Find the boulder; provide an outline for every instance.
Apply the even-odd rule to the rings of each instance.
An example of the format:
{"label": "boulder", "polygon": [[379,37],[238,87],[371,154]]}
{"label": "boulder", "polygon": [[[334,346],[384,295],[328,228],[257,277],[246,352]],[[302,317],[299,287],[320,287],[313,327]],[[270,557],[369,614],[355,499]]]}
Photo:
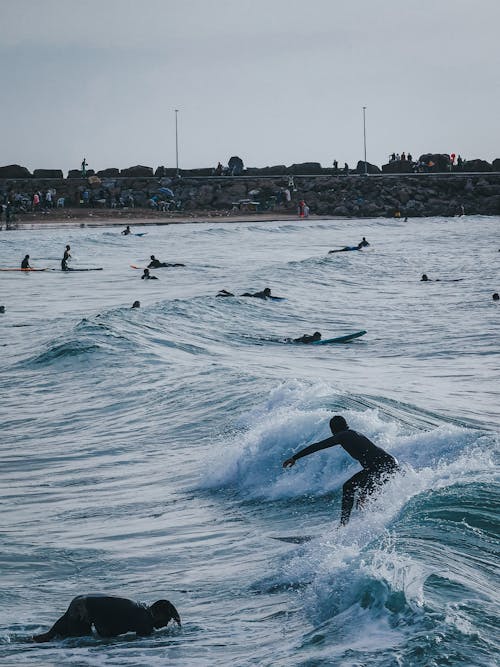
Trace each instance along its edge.
{"label": "boulder", "polygon": [[140,165],[135,166],[120,170],[120,176],[125,177],[153,177],[153,169],[154,168]]}
{"label": "boulder", "polygon": [[485,160],[477,159],[467,160],[463,167],[466,172],[488,172],[492,170],[492,165]]}
{"label": "boulder", "polygon": [[229,175],[235,176],[239,176],[243,173],[244,165],[243,161],[237,156],[233,156],[229,159],[228,163]]}
{"label": "boulder", "polygon": [[246,168],[246,174],[255,176],[284,175],[287,173],[287,167],[284,165],[277,165],[273,166],[260,168]]}
{"label": "boulder", "polygon": [[492,167],[493,171],[500,171],[500,158],[498,158],[492,161]]}
{"label": "boulder", "polygon": [[44,179],[63,179],[63,174],[62,170],[40,169],[35,169],[33,173],[33,178]]}
{"label": "boulder", "polygon": [[68,171],[68,175],[67,178],[70,179],[75,179],[82,178],[81,171],[80,169],[73,169]]}
{"label": "boulder", "polygon": [[400,160],[398,161],[392,161],[382,166],[382,172],[395,174],[402,173],[413,173],[413,163],[406,160]]}
{"label": "boulder", "polygon": [[31,174],[29,170],[25,167],[18,165],[17,164],[0,167],[0,178],[5,179],[16,179],[31,178]]}
{"label": "boulder", "polygon": [[97,176],[105,178],[109,178],[118,177],[120,174],[120,170],[117,168],[107,168],[109,169],[100,170],[97,172]]}
{"label": "boulder", "polygon": [[450,156],[446,154],[424,154],[419,157],[419,162],[420,162],[427,166],[427,170],[433,172],[449,172],[451,164]]}
{"label": "boulder", "polygon": [[293,164],[287,169],[288,173],[296,175],[317,174],[322,174],[322,169],[321,164],[316,162],[308,162],[304,163]]}
{"label": "boulder", "polygon": [[[375,165],[371,164],[368,161],[366,164],[368,174],[376,174],[381,173],[381,172],[380,168]],[[360,160],[357,164],[356,171],[357,173],[361,175],[365,173],[365,162]]]}

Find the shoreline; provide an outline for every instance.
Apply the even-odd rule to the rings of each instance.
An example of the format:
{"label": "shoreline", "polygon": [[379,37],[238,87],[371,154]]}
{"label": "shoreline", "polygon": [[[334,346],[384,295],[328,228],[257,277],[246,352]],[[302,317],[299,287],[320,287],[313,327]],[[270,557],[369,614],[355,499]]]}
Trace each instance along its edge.
{"label": "shoreline", "polygon": [[282,221],[298,222],[306,220],[336,220],[349,219],[350,216],[317,215],[313,214],[306,218],[300,218],[296,213],[276,212],[249,212],[233,214],[225,212],[209,211],[195,211],[184,214],[171,214],[141,209],[83,209],[79,208],[71,209],[67,208],[52,211],[42,215],[29,213],[25,214],[22,218],[10,223],[9,229],[5,228],[5,221],[0,222],[3,231],[14,231],[20,229],[29,229],[71,227],[97,227],[134,225],[138,227],[155,225],[216,223],[284,222]]}

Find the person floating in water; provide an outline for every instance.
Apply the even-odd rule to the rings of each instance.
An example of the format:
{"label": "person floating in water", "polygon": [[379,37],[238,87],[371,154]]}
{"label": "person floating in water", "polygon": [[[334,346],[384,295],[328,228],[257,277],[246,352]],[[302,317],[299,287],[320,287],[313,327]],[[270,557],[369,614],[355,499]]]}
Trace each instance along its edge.
{"label": "person floating in water", "polygon": [[61,261],[61,270],[64,271],[68,271],[69,269],[67,265],[68,260],[71,258],[70,249],[70,245],[66,245],[66,247],[64,253],[63,258]]}
{"label": "person floating in water", "polygon": [[361,242],[356,246],[346,246],[342,248],[338,249],[331,250],[330,249],[329,254],[334,253],[341,252],[358,250],[362,250],[363,246],[363,242]]}
{"label": "person floating in water", "polygon": [[264,290],[253,293],[246,292],[240,295],[241,296],[260,298],[262,299],[273,298],[271,294],[271,289],[269,288],[265,288]]}
{"label": "person floating in water", "polygon": [[28,269],[32,268],[30,265],[29,261],[30,257],[28,253],[24,258],[21,263],[21,269]]}
{"label": "person floating in water", "polygon": [[5,307],[4,305],[0,305],[0,314],[4,314],[5,312]]}
{"label": "person floating in water", "polygon": [[358,244],[358,248],[359,246],[363,247],[367,247],[371,245],[370,244],[366,239],[365,237],[362,237],[362,241]]}
{"label": "person floating in water", "polygon": [[219,291],[216,296],[219,297],[232,297],[236,296],[232,293],[224,289],[223,289]]}
{"label": "person floating in water", "polygon": [[150,272],[148,268],[145,268],[144,271],[143,276],[142,274],[141,279],[150,279],[157,280],[159,279],[155,276],[150,274]]}
{"label": "person floating in water", "polygon": [[340,525],[346,525],[349,520],[354,502],[355,494],[358,493],[357,507],[362,507],[368,495],[374,492],[377,486],[384,484],[390,476],[399,471],[398,461],[392,456],[377,446],[366,437],[349,428],[345,418],[337,414],[330,421],[330,428],[333,435],[321,441],[311,444],[284,461],[283,468],[293,467],[298,459],[318,451],[337,445],[343,447],[349,455],[359,462],[363,469],[351,477],[343,486],[341,514]]}
{"label": "person floating in water", "polygon": [[185,266],[184,264],[178,263],[171,263],[161,262],[157,259],[156,259],[154,255],[151,255],[150,259],[151,259],[150,263],[148,264],[148,268],[161,268],[170,267]]}
{"label": "person floating in water", "polygon": [[40,643],[48,642],[55,638],[77,637],[91,635],[93,625],[98,634],[103,637],[113,637],[130,632],[134,632],[138,635],[143,636],[151,635],[155,628],[166,627],[172,619],[180,626],[181,622],[179,613],[169,600],[159,600],[149,606],[124,598],[99,594],[90,594],[75,597],[71,602],[67,610],[46,633],[33,636],[33,641]]}
{"label": "person floating in water", "polygon": [[294,341],[291,342],[298,343],[310,343],[315,342],[321,340],[321,333],[317,331],[312,334],[313,335],[308,335],[306,334],[298,338],[292,340]]}
{"label": "person floating in water", "polygon": [[499,294],[495,292],[496,293],[493,293],[492,298],[495,302],[496,301],[500,300],[500,296]]}
{"label": "person floating in water", "polygon": [[125,229],[120,233],[123,235],[127,235],[131,234],[131,232],[130,225],[127,225]]}
{"label": "person floating in water", "polygon": [[136,302],[135,300],[131,307],[133,309],[140,308],[140,301],[136,300]]}

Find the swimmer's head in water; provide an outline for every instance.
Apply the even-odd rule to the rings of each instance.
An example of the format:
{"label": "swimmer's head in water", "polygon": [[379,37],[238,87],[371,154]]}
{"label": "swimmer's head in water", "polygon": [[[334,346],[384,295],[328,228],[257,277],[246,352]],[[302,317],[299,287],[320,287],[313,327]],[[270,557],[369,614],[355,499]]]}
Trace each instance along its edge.
{"label": "swimmer's head in water", "polygon": [[131,307],[132,308],[140,308],[140,301],[136,300]]}
{"label": "swimmer's head in water", "polygon": [[348,429],[348,425],[344,417],[339,415],[335,415],[337,416],[332,417],[330,421],[330,428],[333,433],[337,433]]}
{"label": "swimmer's head in water", "polygon": [[6,306],[2,305],[0,307],[0,313],[5,313],[5,307]]}
{"label": "swimmer's head in water", "polygon": [[70,250],[70,246],[68,243],[66,246],[66,250]]}
{"label": "swimmer's head in water", "polygon": [[155,256],[153,255],[151,255],[150,258],[151,260],[155,260]]}
{"label": "swimmer's head in water", "polygon": [[428,281],[428,278],[427,274],[422,274],[421,281]]}
{"label": "swimmer's head in water", "polygon": [[494,293],[492,296],[493,300],[497,301],[500,300],[500,295],[498,293]]}
{"label": "swimmer's head in water", "polygon": [[270,296],[271,294],[271,289],[269,288],[265,288],[263,291],[264,295],[266,296]]}
{"label": "swimmer's head in water", "polygon": [[181,621],[179,614],[174,606],[167,600],[158,600],[149,607],[150,611],[153,617],[153,621],[155,628],[159,628],[167,626],[170,620],[174,620],[180,627]]}
{"label": "swimmer's head in water", "polygon": [[321,333],[317,331],[315,332],[314,332],[312,336],[313,340],[320,340],[321,338]]}

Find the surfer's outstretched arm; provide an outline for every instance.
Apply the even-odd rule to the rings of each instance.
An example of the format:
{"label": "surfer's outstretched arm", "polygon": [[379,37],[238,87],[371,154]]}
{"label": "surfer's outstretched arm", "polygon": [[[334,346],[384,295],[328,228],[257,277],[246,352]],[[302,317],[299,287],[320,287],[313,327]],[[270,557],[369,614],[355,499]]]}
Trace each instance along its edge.
{"label": "surfer's outstretched arm", "polygon": [[313,453],[339,444],[335,436],[330,437],[312,444],[304,448],[298,452],[288,459],[283,462],[283,467],[286,468],[291,467],[297,462],[295,461],[299,459]]}

